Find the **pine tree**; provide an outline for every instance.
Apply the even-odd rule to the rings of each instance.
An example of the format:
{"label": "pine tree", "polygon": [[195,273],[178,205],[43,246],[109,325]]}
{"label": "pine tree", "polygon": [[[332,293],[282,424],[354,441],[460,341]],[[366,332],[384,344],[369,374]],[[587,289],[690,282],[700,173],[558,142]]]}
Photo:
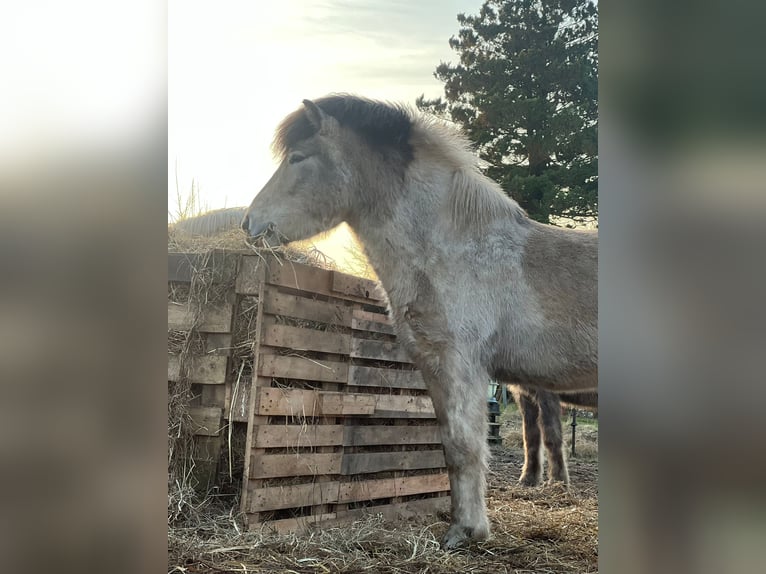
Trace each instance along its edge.
{"label": "pine tree", "polygon": [[597,119],[598,15],[596,5],[590,0],[486,0],[478,16],[458,15],[460,33],[450,39],[450,46],[460,54],[460,64],[440,63],[434,75],[445,83],[445,99],[425,100],[422,95],[417,101],[419,109],[446,117],[461,125],[475,144],[481,158],[489,164],[485,171],[536,220],[547,223],[572,221],[579,223],[596,219],[598,214]]}

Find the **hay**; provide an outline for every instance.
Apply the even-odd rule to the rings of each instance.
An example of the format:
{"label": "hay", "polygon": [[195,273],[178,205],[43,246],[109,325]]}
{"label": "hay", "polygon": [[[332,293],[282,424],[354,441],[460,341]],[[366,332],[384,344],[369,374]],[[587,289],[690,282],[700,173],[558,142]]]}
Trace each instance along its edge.
{"label": "hay", "polygon": [[371,509],[370,516],[347,525],[322,529],[312,529],[303,534],[275,534],[267,528],[245,533],[235,514],[211,506],[206,520],[168,531],[169,572],[296,572],[300,573],[331,572],[347,573],[372,572],[443,574],[457,572],[490,573],[530,572],[547,573],[584,573],[597,571],[597,473],[595,464],[577,461],[577,478],[570,489],[552,487],[528,488],[517,486],[519,454],[501,448],[491,465],[488,493],[489,514],[493,529],[492,539],[454,552],[441,551],[439,541],[448,528],[447,516],[423,517],[392,523],[384,520]]}

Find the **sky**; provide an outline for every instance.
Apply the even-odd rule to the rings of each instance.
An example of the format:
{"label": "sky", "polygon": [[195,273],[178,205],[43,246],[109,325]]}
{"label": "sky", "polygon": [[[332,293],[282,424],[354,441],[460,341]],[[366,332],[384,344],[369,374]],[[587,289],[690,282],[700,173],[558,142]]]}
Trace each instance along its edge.
{"label": "sky", "polygon": [[177,212],[176,190],[188,195],[193,179],[198,186],[201,203],[209,209],[249,204],[277,167],[269,148],[275,128],[286,115],[301,105],[302,99],[320,97],[331,92],[346,92],[413,105],[417,96],[435,97],[443,95],[443,84],[432,76],[440,61],[457,62],[457,55],[447,43],[458,31],[457,13],[477,14],[483,0],[336,0],[224,1],[170,0],[168,7],[168,177],[169,219]]}

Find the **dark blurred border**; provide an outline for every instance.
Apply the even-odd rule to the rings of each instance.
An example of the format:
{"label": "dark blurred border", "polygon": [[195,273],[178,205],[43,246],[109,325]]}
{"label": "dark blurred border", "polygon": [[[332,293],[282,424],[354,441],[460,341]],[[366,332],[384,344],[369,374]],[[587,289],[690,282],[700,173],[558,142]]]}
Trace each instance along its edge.
{"label": "dark blurred border", "polygon": [[766,219],[766,70],[762,48],[764,4],[752,2],[662,2],[654,1],[600,2],[600,432],[600,570],[604,572],[763,572],[762,544],[766,537],[766,425],[766,258],[764,254]]}
{"label": "dark blurred border", "polygon": [[0,170],[0,458],[4,467],[0,487],[0,550],[4,572],[161,572],[166,564],[166,390],[165,386],[167,134],[166,5],[153,2],[103,4],[76,0],[63,4],[33,1],[4,7],[2,48],[13,76],[4,75],[1,99],[8,122],[3,128]]}
{"label": "dark blurred border", "polygon": [[[762,572],[762,545],[766,537],[765,463],[766,377],[766,275],[764,251],[765,180],[763,6],[754,2],[601,2],[600,288],[601,572]],[[132,109],[128,129],[98,130],[102,116],[49,138],[24,131],[25,148],[3,149],[0,180],[0,454],[2,464],[0,539],[4,571],[92,572],[150,572],[166,564],[165,353],[166,164],[166,7],[163,3],[135,4],[138,16],[108,18],[89,3],[71,2],[52,13],[53,3],[25,2],[22,20],[14,22],[14,9],[5,10],[3,48],[20,77],[4,77],[3,107],[35,120],[25,105],[57,110],[57,90],[36,75],[38,58],[54,58],[57,82],[70,78],[74,86],[110,76],[93,63],[121,62],[126,50],[143,54],[147,64],[123,70],[154,96]],[[67,38],[77,37],[81,51],[70,54]],[[130,46],[124,30],[138,26]],[[163,47],[147,56],[147,42]],[[110,26],[115,26],[115,45],[109,44]],[[35,54],[29,67],[23,64],[25,54]],[[38,83],[32,94],[25,82]]]}

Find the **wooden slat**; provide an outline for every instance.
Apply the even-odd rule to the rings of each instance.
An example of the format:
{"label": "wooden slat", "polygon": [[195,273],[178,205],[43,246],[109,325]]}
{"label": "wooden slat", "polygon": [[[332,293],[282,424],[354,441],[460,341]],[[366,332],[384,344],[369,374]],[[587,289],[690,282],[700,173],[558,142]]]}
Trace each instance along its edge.
{"label": "wooden slat", "polygon": [[193,437],[193,445],[192,458],[194,462],[194,467],[192,471],[192,475],[197,484],[198,490],[203,493],[207,493],[211,487],[215,486],[217,479],[217,471],[222,441],[221,436],[208,436],[198,435]]}
{"label": "wooden slat", "polygon": [[301,453],[299,454],[259,454],[251,457],[250,466],[250,477],[255,479],[266,478],[326,475],[339,475],[341,469],[343,453]]}
{"label": "wooden slat", "polygon": [[204,343],[205,355],[230,355],[232,347],[232,335],[229,333],[207,333],[205,337]]}
{"label": "wooden slat", "polygon": [[318,392],[313,390],[291,389],[258,388],[256,399],[256,414],[274,416],[294,416],[311,417],[319,415]]}
{"label": "wooden slat", "polygon": [[280,533],[295,532],[301,532],[307,530],[311,525],[318,524],[322,527],[335,527],[352,522],[368,515],[381,515],[387,520],[394,520],[405,519],[418,516],[430,515],[449,511],[452,499],[448,496],[443,496],[392,504],[381,505],[351,510],[340,510],[336,512],[319,515],[277,520],[263,523],[249,522],[249,530],[257,530],[263,528]]}
{"label": "wooden slat", "polygon": [[243,295],[259,295],[266,276],[267,263],[259,257],[255,255],[250,256],[244,255],[241,259],[235,285],[236,292]]}
{"label": "wooden slat", "polygon": [[392,325],[354,318],[352,320],[352,329],[361,331],[381,333],[386,334],[395,335],[395,331]]}
{"label": "wooden slat", "polygon": [[185,282],[190,282],[194,276],[202,273],[214,283],[231,281],[236,276],[239,255],[219,250],[212,250],[207,253],[168,253],[168,281]]}
{"label": "wooden slat", "polygon": [[250,512],[258,512],[333,503],[337,502],[340,484],[336,481],[272,487],[265,487],[253,489],[248,497]]}
{"label": "wooden slat", "polygon": [[[205,355],[203,356],[191,356],[188,360],[186,376],[191,383],[200,384],[222,384],[226,381],[227,365],[227,357],[223,355]],[[168,381],[180,381],[180,364],[178,355],[168,355]]]}
{"label": "wooden slat", "polygon": [[273,416],[303,416],[308,417],[334,415],[372,415],[376,408],[376,395],[330,392],[323,392],[310,390],[296,389],[263,388],[258,390],[257,414]]}
{"label": "wooden slat", "polygon": [[263,304],[265,313],[337,325],[350,326],[352,308],[340,301],[327,301],[315,300],[299,296],[281,293],[274,287],[265,288]]}
{"label": "wooden slat", "polygon": [[346,454],[343,459],[341,474],[346,475],[351,475],[390,471],[414,470],[418,469],[439,468],[445,467],[444,455],[442,450],[393,452],[381,453],[368,453]]}
{"label": "wooden slat", "polygon": [[[233,310],[231,304],[219,304],[215,305],[208,305],[203,308],[199,325],[196,326],[196,330],[200,332],[225,333],[231,332],[231,327]],[[181,304],[168,301],[168,329],[185,330],[191,330],[194,326],[194,318],[193,313],[188,304]]]}
{"label": "wooden slat", "polygon": [[348,380],[350,385],[360,386],[383,387],[426,390],[426,386],[419,371],[389,369],[352,365],[349,367]]}
{"label": "wooden slat", "polygon": [[345,383],[348,378],[349,364],[334,361],[318,360],[297,356],[267,355],[259,363],[259,372],[261,376],[328,382]]}
{"label": "wooden slat", "polygon": [[256,428],[254,442],[255,448],[270,448],[332,446],[340,446],[344,444],[344,425],[285,425],[276,425],[260,426]]}
{"label": "wooden slat", "polygon": [[440,432],[438,426],[384,426],[348,426],[344,427],[343,446],[367,446],[390,445],[441,444]]}
{"label": "wooden slat", "polygon": [[402,346],[395,341],[386,341],[354,338],[351,343],[351,349],[350,354],[352,358],[360,358],[396,362],[409,363],[410,359]]}
{"label": "wooden slat", "polygon": [[[266,281],[270,284],[304,291],[356,302],[372,304],[383,304],[377,300],[333,290],[333,272],[302,264],[285,262],[281,266],[270,258],[266,259],[270,261],[266,275]],[[248,256],[242,259],[247,260]]]}
{"label": "wooden slat", "polygon": [[392,504],[369,507],[336,512],[336,518],[326,522],[328,526],[349,522],[368,515],[381,515],[387,520],[398,520],[450,511],[451,501],[451,496],[443,496]]}
{"label": "wooden slat", "polygon": [[349,482],[340,484],[337,501],[342,503],[368,501],[377,499],[428,493],[448,491],[450,487],[449,479],[446,473],[436,474],[356,481]]}
{"label": "wooden slat", "polygon": [[188,413],[191,419],[191,426],[193,434],[209,436],[216,436],[221,432],[223,409],[218,407],[188,407]]}
{"label": "wooden slat", "polygon": [[389,417],[399,417],[404,416],[414,418],[435,418],[435,413],[432,400],[429,396],[415,396],[375,395],[376,399],[375,411],[373,416],[380,418]]}
{"label": "wooden slat", "polygon": [[313,351],[348,355],[351,348],[351,337],[347,334],[329,332],[283,325],[264,326],[262,343],[270,346],[290,348],[294,350]]}
{"label": "wooden slat", "polygon": [[319,410],[324,415],[346,415],[350,416],[369,415],[373,415],[376,409],[376,396],[367,394],[335,393],[320,392]]}
{"label": "wooden slat", "polygon": [[224,385],[208,385],[206,384],[201,386],[201,402],[202,406],[210,406],[224,408],[226,397],[225,389]]}
{"label": "wooden slat", "polygon": [[332,290],[335,292],[375,301],[383,301],[383,295],[379,287],[377,282],[367,279],[358,277],[335,271],[332,275]]}
{"label": "wooden slat", "polygon": [[380,313],[375,313],[356,309],[353,311],[352,324],[352,328],[356,330],[367,331],[395,335],[395,330],[393,324],[387,315]]}
{"label": "wooden slat", "polygon": [[248,529],[251,530],[265,529],[279,533],[298,532],[305,531],[312,525],[320,523],[330,524],[337,518],[337,514],[333,512],[331,513],[326,513],[300,517],[262,522],[263,523],[248,521]]}

